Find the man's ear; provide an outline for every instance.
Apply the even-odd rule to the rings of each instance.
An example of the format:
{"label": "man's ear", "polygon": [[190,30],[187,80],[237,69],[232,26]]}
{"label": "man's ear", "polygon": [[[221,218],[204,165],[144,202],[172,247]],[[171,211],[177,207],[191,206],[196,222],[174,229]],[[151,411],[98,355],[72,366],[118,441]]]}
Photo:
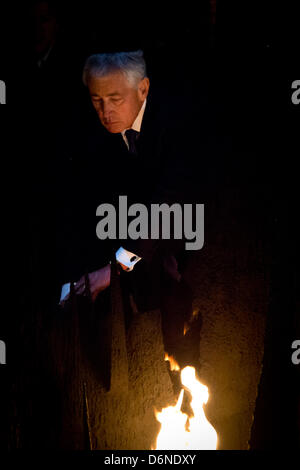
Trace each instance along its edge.
{"label": "man's ear", "polygon": [[138,86],[138,91],[140,99],[144,101],[146,98],[148,94],[149,90],[150,82],[148,77],[144,77],[140,82]]}

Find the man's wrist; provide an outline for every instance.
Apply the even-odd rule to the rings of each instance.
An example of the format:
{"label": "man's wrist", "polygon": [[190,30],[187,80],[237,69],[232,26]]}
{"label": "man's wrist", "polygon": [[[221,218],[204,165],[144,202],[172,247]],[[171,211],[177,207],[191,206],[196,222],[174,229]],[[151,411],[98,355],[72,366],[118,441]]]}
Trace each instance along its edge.
{"label": "man's wrist", "polygon": [[141,257],[140,257],[133,253],[127,250],[122,247],[121,247],[117,250],[116,255],[116,259],[122,266],[123,267],[124,266],[127,271],[131,271],[137,262],[141,260]]}

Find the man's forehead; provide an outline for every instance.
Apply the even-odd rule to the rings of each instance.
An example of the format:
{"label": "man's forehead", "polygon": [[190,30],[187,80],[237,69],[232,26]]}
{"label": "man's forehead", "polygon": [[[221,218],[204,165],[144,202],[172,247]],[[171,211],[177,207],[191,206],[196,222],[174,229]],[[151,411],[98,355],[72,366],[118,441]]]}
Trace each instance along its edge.
{"label": "man's forehead", "polygon": [[115,94],[117,94],[131,87],[127,79],[122,72],[117,72],[101,77],[94,76],[90,77],[88,84],[89,90],[91,94],[100,94],[104,96]]}

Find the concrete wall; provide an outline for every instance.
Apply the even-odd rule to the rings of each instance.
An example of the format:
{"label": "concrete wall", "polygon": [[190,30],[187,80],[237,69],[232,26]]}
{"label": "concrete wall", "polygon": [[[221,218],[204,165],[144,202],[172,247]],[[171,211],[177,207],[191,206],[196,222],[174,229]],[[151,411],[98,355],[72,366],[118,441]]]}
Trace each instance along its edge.
{"label": "concrete wall", "polygon": [[[46,429],[40,432],[40,446],[68,449],[152,449],[159,427],[154,414],[154,408],[160,409],[176,402],[176,385],[165,361],[160,311],[155,311],[142,314],[135,312],[129,323],[125,325],[118,281],[114,276],[112,283],[112,313],[106,313],[99,304],[95,312],[86,303],[54,316],[46,358],[52,358],[49,370],[53,391],[47,387],[47,395],[53,411],[58,417],[55,426],[44,417],[45,403],[41,404],[41,421],[34,429]],[[184,274],[185,281],[192,287],[194,294],[193,308],[198,312],[198,320],[194,322],[185,340],[185,346],[197,368],[199,379],[209,387],[210,398],[205,412],[219,435],[219,449],[247,449],[250,436],[263,359],[265,324],[269,301],[269,262],[265,245],[263,219],[242,192],[231,189],[205,212],[205,245],[199,252],[192,252]],[[46,430],[49,437],[45,442]]]}
{"label": "concrete wall", "polygon": [[207,224],[208,228],[205,244],[202,250],[193,256],[186,275],[187,280],[194,288],[194,308],[198,310],[202,318],[199,349],[200,367],[199,372],[200,378],[209,388],[210,398],[206,408],[207,416],[217,431],[220,449],[247,449],[252,425],[256,397],[261,374],[264,349],[264,336],[269,297],[269,284],[268,257],[262,234],[263,222],[256,212],[256,208],[243,199],[241,193],[232,190],[226,194],[227,200],[219,200],[219,209],[217,205],[208,216]]}

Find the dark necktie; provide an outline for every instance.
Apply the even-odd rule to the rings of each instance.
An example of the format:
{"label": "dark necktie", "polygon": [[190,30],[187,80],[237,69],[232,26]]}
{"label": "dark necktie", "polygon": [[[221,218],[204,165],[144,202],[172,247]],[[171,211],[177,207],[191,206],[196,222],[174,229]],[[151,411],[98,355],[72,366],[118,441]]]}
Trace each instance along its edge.
{"label": "dark necktie", "polygon": [[132,129],[129,129],[125,131],[125,134],[128,142],[129,148],[129,153],[133,155],[137,156],[138,152],[137,151],[136,145],[136,141],[140,133]]}

